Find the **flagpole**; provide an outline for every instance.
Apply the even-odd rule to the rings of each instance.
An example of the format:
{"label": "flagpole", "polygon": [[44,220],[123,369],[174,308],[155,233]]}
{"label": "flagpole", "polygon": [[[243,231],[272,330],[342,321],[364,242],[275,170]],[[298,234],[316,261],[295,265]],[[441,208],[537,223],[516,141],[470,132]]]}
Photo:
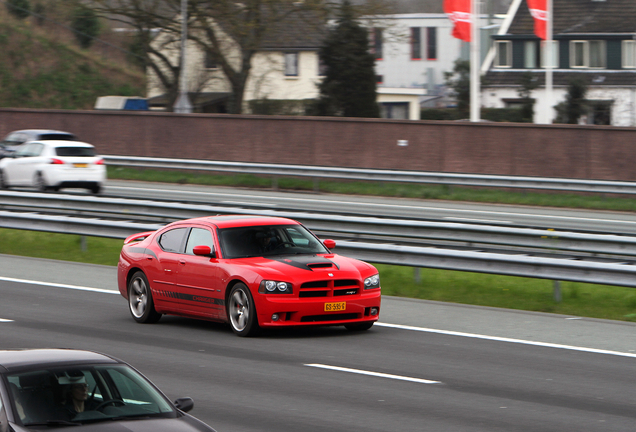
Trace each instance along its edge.
{"label": "flagpole", "polygon": [[480,65],[480,51],[479,16],[479,0],[472,0],[471,9],[471,28],[470,57],[470,122],[480,122]]}
{"label": "flagpole", "polygon": [[546,111],[546,123],[551,124],[554,118],[553,105],[554,105],[553,98],[553,49],[554,51],[553,42],[553,0],[548,0],[547,7],[547,20],[546,27],[547,25],[546,37],[548,61],[546,63],[546,100],[548,105]]}

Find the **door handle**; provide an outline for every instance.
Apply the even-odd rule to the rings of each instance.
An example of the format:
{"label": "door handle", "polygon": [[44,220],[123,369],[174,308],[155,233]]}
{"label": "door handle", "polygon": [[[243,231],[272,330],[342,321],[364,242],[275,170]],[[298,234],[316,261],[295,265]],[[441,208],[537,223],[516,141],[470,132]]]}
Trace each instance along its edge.
{"label": "door handle", "polygon": [[186,263],[186,261],[185,260],[181,260],[178,262],[182,265],[185,265]]}

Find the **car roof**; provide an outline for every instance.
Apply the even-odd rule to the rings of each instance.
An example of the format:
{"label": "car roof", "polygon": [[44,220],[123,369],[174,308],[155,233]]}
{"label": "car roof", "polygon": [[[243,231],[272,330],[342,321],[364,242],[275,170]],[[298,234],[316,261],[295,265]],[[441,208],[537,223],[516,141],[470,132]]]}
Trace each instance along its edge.
{"label": "car roof", "polygon": [[24,369],[29,369],[34,367],[67,365],[89,363],[100,363],[104,364],[123,363],[123,362],[115,358],[97,352],[71,349],[17,349],[13,350],[0,350],[0,369],[4,368],[5,371],[14,371]]}
{"label": "car roof", "polygon": [[202,217],[179,221],[169,225],[185,224],[195,222],[217,226],[219,229],[250,226],[273,225],[287,225],[292,224],[297,225],[300,223],[289,218],[249,215],[222,215],[220,216],[216,216]]}
{"label": "car roof", "polygon": [[41,143],[51,147],[87,147],[91,148],[95,147],[91,144],[79,141],[57,140],[35,140],[29,142],[29,144],[34,143]]}
{"label": "car roof", "polygon": [[56,134],[73,135],[75,134],[65,131],[56,130],[44,129],[24,129],[22,130],[18,130],[10,132],[11,133],[20,133],[32,135],[51,134]]}

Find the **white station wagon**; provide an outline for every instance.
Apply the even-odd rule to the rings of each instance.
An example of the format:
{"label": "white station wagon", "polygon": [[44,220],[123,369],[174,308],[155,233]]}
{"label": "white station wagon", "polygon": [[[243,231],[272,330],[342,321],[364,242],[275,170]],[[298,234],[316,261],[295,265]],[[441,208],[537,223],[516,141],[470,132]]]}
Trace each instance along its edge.
{"label": "white station wagon", "polygon": [[87,189],[96,194],[99,193],[106,178],[106,169],[103,158],[97,155],[94,146],[87,143],[76,141],[52,140],[48,141],[31,141],[22,145],[10,155],[0,160],[0,188],[19,187],[34,187],[43,192],[50,190],[56,191],[63,188],[80,188]]}

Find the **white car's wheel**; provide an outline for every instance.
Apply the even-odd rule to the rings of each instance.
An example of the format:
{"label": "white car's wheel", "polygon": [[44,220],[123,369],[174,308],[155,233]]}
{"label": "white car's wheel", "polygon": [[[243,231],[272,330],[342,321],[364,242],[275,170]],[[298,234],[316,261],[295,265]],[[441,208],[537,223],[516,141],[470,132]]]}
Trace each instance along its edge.
{"label": "white car's wheel", "polygon": [[36,173],[34,177],[34,181],[33,183],[36,188],[39,192],[45,192],[48,190],[48,186],[42,174],[40,173]]}

